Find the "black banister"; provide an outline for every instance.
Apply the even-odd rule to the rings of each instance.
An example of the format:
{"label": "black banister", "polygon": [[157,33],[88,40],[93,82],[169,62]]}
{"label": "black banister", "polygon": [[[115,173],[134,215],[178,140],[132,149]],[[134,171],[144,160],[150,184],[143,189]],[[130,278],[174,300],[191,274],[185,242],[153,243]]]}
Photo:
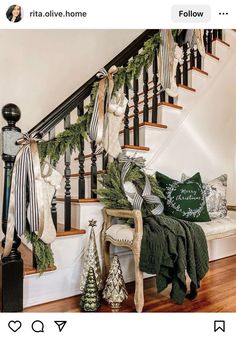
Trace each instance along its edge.
{"label": "black banister", "polygon": [[[21,257],[21,253],[17,250],[21,244],[21,240],[18,236],[15,229],[12,247],[9,255],[5,257],[2,256],[0,260],[0,312],[21,312],[23,309],[23,261]],[[2,112],[3,117],[7,121],[7,125],[2,128],[3,139],[2,158],[5,164],[4,169],[4,184],[3,195],[2,218],[2,229],[4,234],[6,235],[8,219],[8,215],[10,200],[11,183],[12,173],[16,155],[20,147],[16,145],[16,141],[21,135],[21,131],[15,124],[19,121],[21,116],[20,110],[15,104],[8,104],[3,107]],[[5,237],[2,241],[3,249],[5,246]]]}
{"label": "black banister", "polygon": [[[29,131],[30,134],[35,133],[42,137],[49,131],[65,118],[65,116],[78,106],[80,102],[85,100],[90,94],[93,83],[97,80],[96,75],[94,75],[83,85],[71,95],[56,108],[37,124]],[[104,68],[109,69],[112,65],[121,66],[127,62],[133,55],[137,54],[142,47],[145,41],[160,30],[156,30],[152,29],[150,30],[146,30],[139,36],[133,41],[122,51],[107,64]]]}

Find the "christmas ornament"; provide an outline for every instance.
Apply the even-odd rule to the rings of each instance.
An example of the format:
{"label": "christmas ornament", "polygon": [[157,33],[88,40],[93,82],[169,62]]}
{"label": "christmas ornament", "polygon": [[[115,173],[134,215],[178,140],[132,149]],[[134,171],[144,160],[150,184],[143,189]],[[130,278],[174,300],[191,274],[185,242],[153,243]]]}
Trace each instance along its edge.
{"label": "christmas ornament", "polygon": [[106,300],[113,310],[116,310],[120,308],[123,301],[128,298],[128,294],[125,285],[119,260],[118,256],[116,255],[115,255],[112,261],[111,267],[107,278],[105,287],[103,291],[103,298]]}
{"label": "christmas ornament", "polygon": [[93,312],[97,310],[100,306],[99,296],[98,289],[94,272],[94,268],[90,267],[88,273],[84,290],[84,294],[82,295],[80,305],[81,305],[81,309],[86,312]]}
{"label": "christmas ornament", "polygon": [[89,226],[91,226],[91,230],[89,240],[88,247],[86,251],[85,256],[83,268],[81,276],[80,285],[80,289],[83,293],[85,286],[87,277],[89,269],[91,266],[93,268],[97,284],[98,289],[99,291],[103,289],[102,276],[101,269],[98,255],[95,237],[94,226],[96,226],[96,221],[94,220],[90,220],[89,222]]}

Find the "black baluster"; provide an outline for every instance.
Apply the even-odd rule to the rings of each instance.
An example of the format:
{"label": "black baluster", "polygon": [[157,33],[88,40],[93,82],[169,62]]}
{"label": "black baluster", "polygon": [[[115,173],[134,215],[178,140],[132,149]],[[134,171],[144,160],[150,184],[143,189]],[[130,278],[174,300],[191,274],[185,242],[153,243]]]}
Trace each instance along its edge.
{"label": "black baluster", "polygon": [[180,63],[178,63],[176,71],[176,82],[177,84],[181,84],[181,74]]}
{"label": "black baluster", "polygon": [[166,102],[166,94],[162,87],[161,86],[160,98],[160,102]]}
{"label": "black baluster", "polygon": [[139,98],[138,94],[139,86],[139,80],[135,78],[133,80],[133,90],[134,96],[133,94],[134,112],[133,126],[134,128],[134,145],[139,146]]}
{"label": "black baluster", "polygon": [[171,104],[175,103],[174,102],[174,98],[170,96],[168,96],[168,102]]}
{"label": "black baluster", "polygon": [[191,48],[190,51],[190,68],[196,67],[195,66],[195,52],[194,48]]}
{"label": "black baluster", "polygon": [[188,86],[188,63],[187,59],[188,57],[187,52],[188,48],[187,44],[184,44],[183,47],[183,85]]}
{"label": "black baluster", "polygon": [[[17,250],[21,243],[20,239],[15,230],[14,235],[12,248],[10,254],[6,257],[1,257],[0,270],[0,311],[5,312],[19,312],[23,311],[23,261],[20,252]],[[20,129],[14,125],[19,121],[21,114],[19,108],[13,104],[8,104],[2,108],[2,114],[8,125],[2,128],[3,138],[3,151],[2,158],[5,163],[4,172],[4,185],[3,196],[2,219],[2,229],[4,234],[6,234],[9,207],[12,171],[16,154],[19,148],[15,142],[20,136]],[[5,237],[2,242],[3,248],[5,245]]]}
{"label": "black baluster", "polygon": [[[68,147],[65,152],[64,159],[65,167],[64,171],[65,183],[65,187],[64,206],[64,227],[65,231],[67,231],[71,230],[71,182],[70,184],[71,170],[70,165],[71,159],[71,155],[70,150]],[[70,125],[70,115],[67,115],[64,120],[64,128],[67,129]]]}
{"label": "black baluster", "polygon": [[[129,121],[129,101],[126,107],[124,118],[124,145],[129,145],[130,143],[130,138]],[[129,87],[127,83],[125,83],[124,88],[124,93],[127,99],[129,100]]]}
{"label": "black baluster", "polygon": [[149,122],[149,114],[148,97],[148,73],[144,66],[143,71],[143,94],[144,98],[143,111],[143,122]]}
{"label": "black baluster", "polygon": [[202,57],[199,51],[197,49],[197,68],[200,69],[202,68]]}
{"label": "black baluster", "polygon": [[158,107],[158,99],[157,94],[158,90],[157,88],[158,82],[158,78],[157,74],[158,70],[157,61],[157,48],[155,48],[154,50],[153,67],[152,65],[153,75],[153,88],[152,105],[152,123],[157,123]]}
{"label": "black baluster", "polygon": [[208,49],[207,49],[210,54],[212,54],[212,31],[210,28],[208,31]]}
{"label": "black baluster", "polygon": [[217,38],[218,36],[218,30],[217,29],[213,29],[213,40]]}
{"label": "black baluster", "polygon": [[207,37],[208,33],[206,29],[204,31],[203,40],[206,51],[207,51]]}
{"label": "black baluster", "polygon": [[97,191],[97,159],[96,152],[97,146],[95,141],[92,141],[91,144],[91,148],[92,152],[91,157],[91,198],[96,198],[97,196],[96,189]]}
{"label": "black baluster", "polygon": [[222,29],[218,29],[218,37],[221,41],[223,38],[223,33],[222,35],[223,31]]}
{"label": "black baluster", "polygon": [[[51,213],[53,222],[56,230],[57,230],[57,208],[56,195],[56,191],[55,193],[52,200],[51,205]],[[55,128],[53,128],[49,133],[49,139],[51,140],[55,138]],[[50,161],[51,165],[55,167],[56,166],[56,162],[54,160],[50,159]]]}
{"label": "black baluster", "polygon": [[108,161],[108,155],[105,150],[104,150],[102,154],[102,169],[105,170],[107,169]]}
{"label": "black baluster", "polygon": [[[78,198],[80,199],[84,199],[85,197],[85,180],[84,173],[85,175],[84,165],[85,161],[84,150],[84,140],[83,136],[80,136],[80,150],[78,158],[79,166],[79,170],[78,189]],[[84,114],[84,103],[85,102],[81,101],[78,106],[77,115],[79,116],[83,116]]]}

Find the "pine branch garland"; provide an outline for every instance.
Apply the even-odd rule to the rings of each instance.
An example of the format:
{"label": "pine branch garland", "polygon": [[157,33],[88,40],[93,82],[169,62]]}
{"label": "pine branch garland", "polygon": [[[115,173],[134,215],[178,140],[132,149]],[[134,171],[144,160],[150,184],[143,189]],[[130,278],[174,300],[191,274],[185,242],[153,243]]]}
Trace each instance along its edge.
{"label": "pine branch garland", "polygon": [[37,266],[37,271],[41,273],[42,273],[48,269],[48,268],[52,268],[54,265],[54,260],[53,253],[51,249],[50,245],[45,243],[40,239],[38,237],[35,233],[31,233],[27,230],[25,233],[26,240],[31,243],[33,247],[34,253],[36,258]]}

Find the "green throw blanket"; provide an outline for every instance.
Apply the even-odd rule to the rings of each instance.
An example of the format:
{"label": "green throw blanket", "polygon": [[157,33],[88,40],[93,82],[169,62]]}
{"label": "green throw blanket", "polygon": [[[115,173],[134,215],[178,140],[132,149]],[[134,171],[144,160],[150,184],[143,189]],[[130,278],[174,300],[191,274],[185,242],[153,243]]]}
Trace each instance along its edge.
{"label": "green throw blanket", "polygon": [[[141,246],[140,270],[152,274],[156,274],[156,279],[157,291],[160,292],[166,288],[172,282],[171,299],[178,304],[182,304],[186,296],[192,299],[197,295],[197,290],[200,286],[200,281],[204,276],[208,270],[208,254],[206,238],[204,233],[200,226],[194,223],[173,218],[165,215],[144,218],[144,231]],[[191,280],[191,285],[190,292],[187,296],[186,277],[186,270]]]}

